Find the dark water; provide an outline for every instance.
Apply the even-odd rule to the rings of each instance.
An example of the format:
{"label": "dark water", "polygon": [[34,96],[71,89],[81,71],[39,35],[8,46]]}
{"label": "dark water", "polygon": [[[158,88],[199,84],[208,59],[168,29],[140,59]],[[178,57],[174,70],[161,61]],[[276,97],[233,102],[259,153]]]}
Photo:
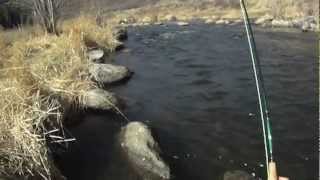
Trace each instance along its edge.
{"label": "dark water", "polygon": [[[240,26],[212,26],[201,24],[181,27],[175,25],[151,27],[138,27],[129,29],[129,39],[126,44],[127,50],[115,56],[115,63],[125,65],[136,73],[128,83],[111,89],[126,100],[128,105],[125,111],[130,120],[144,121],[153,128],[164,154],[171,167],[174,179],[201,179],[205,180],[220,179],[225,171],[237,169],[246,171],[258,177],[262,177],[265,172],[264,161],[264,150],[261,125],[258,110],[257,97],[244,29]],[[280,174],[289,177],[294,180],[314,180],[318,178],[318,114],[318,97],[317,90],[318,86],[317,41],[316,34],[283,29],[262,29],[254,28],[270,104],[274,143],[274,152]],[[62,169],[70,179],[120,179],[121,166],[117,169],[115,155],[108,151],[112,145],[112,136],[109,131],[109,126],[122,126],[116,121],[107,121],[103,114],[90,114],[85,117],[85,122],[70,130],[80,141],[70,151],[64,155]]]}

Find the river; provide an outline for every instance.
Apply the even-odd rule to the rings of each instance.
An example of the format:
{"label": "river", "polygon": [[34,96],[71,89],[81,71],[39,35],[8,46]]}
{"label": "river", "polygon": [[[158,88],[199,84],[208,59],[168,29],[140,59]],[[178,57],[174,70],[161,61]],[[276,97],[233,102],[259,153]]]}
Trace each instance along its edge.
{"label": "river", "polygon": [[[195,22],[188,26],[179,26],[175,25],[134,27],[129,28],[129,38],[125,44],[127,49],[113,57],[114,63],[127,66],[136,73],[131,80],[124,84],[110,88],[126,101],[127,107],[123,110],[130,120],[143,121],[151,127],[160,145],[164,157],[169,164],[174,178],[179,180],[192,179],[208,180],[221,179],[225,171],[237,169],[245,171],[257,177],[263,177],[265,172],[263,139],[253,72],[244,27],[237,25],[220,26],[203,24]],[[298,180],[314,180],[318,178],[318,70],[317,37],[315,33],[305,33],[292,29],[275,29],[254,27],[255,35],[270,105],[274,144],[274,153],[280,174]],[[70,180],[93,179],[130,179],[121,169],[112,146],[116,132],[124,123],[109,119],[105,113],[89,113],[80,117],[84,121],[69,130],[78,140],[58,161],[63,172]]]}

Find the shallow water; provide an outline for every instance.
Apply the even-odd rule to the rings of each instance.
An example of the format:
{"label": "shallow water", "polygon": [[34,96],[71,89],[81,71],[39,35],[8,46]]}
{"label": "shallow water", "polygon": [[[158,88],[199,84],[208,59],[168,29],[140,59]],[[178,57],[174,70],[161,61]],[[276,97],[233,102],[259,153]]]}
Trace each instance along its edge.
{"label": "shallow water", "polygon": [[[201,24],[193,24],[184,28],[176,25],[162,26],[135,27],[129,29],[129,38],[126,44],[127,50],[115,56],[115,63],[127,66],[135,72],[133,78],[125,84],[111,89],[125,99],[128,105],[124,111],[131,120],[143,121],[153,128],[164,154],[165,159],[169,162],[174,179],[201,179],[205,180],[220,179],[225,171],[237,169],[246,171],[262,178],[265,172],[264,161],[264,149],[255,87],[246,37],[242,26],[217,26]],[[312,180],[318,178],[318,139],[317,122],[318,96],[317,92],[318,82],[316,33],[303,33],[291,29],[262,29],[254,26],[255,34],[271,110],[274,144],[274,152],[280,174],[296,179]],[[109,131],[110,126],[120,128],[121,124],[117,121],[108,121],[105,114],[91,114],[82,117],[86,121],[70,130],[79,141],[59,160],[63,172],[71,179],[131,179],[123,177],[121,166],[116,164],[117,158],[110,150],[114,137]]]}

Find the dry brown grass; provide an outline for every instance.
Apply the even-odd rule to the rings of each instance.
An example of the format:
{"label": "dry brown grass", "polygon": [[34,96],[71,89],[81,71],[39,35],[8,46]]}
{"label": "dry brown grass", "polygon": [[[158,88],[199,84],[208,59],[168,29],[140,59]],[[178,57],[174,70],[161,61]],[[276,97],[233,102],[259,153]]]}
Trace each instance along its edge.
{"label": "dry brown grass", "polygon": [[82,15],[78,17],[78,18],[70,20],[64,21],[63,25],[62,26],[62,31],[68,34],[75,34],[73,33],[79,34],[79,32],[82,36],[85,44],[88,43],[90,47],[90,42],[96,43],[96,47],[97,46],[104,48],[109,51],[114,51],[116,47],[121,43],[115,39],[115,25],[118,25],[108,21],[104,22],[101,20],[99,20],[99,17],[93,16],[88,16]]}
{"label": "dry brown grass", "polygon": [[94,41],[102,47],[113,50],[118,43],[115,39],[113,30],[109,25],[98,26],[93,18],[81,17],[78,19],[70,20],[63,25],[62,32],[59,36],[43,33],[45,32],[34,33],[34,31],[23,29],[16,31],[0,33],[0,46],[1,50],[0,57],[0,163],[0,174],[13,176],[18,175],[26,177],[41,177],[44,179],[53,179],[54,167],[48,153],[48,149],[44,135],[47,131],[61,126],[61,104],[80,104],[82,95],[95,85],[88,78],[88,69],[89,63],[86,57],[86,40]]}
{"label": "dry brown grass", "polygon": [[13,175],[26,177],[30,176],[37,177],[41,177],[44,179],[50,179],[52,175],[51,173],[52,163],[48,155],[48,151],[45,140],[42,135],[48,127],[44,127],[50,118],[50,123],[59,124],[61,119],[61,115],[59,111],[59,103],[49,97],[41,96],[40,93],[33,93],[33,87],[21,87],[20,82],[9,80],[5,80],[0,83],[1,92],[0,90],[1,99],[0,106],[0,148],[0,174],[11,176]]}

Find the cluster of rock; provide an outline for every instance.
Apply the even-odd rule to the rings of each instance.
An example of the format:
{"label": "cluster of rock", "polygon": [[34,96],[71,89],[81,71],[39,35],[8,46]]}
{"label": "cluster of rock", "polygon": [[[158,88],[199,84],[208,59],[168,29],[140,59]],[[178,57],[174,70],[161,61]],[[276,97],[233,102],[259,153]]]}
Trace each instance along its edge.
{"label": "cluster of rock", "polygon": [[[207,24],[228,25],[235,25],[243,23],[243,19],[231,19],[223,18],[216,16],[208,16],[200,17],[192,19],[185,17],[178,18],[173,15],[169,14],[165,16],[160,18],[153,16],[145,16],[139,21],[133,17],[126,18],[122,19],[119,23],[123,25],[137,26],[150,25],[162,25],[166,22],[174,23],[180,26],[185,26],[189,25],[188,21],[193,20],[198,20],[202,21]],[[270,15],[268,14],[254,20],[253,22],[255,25],[259,25],[265,27],[277,27],[300,28],[303,32],[310,31],[316,31],[318,28],[316,18],[313,16],[289,20],[281,19],[277,19]]]}
{"label": "cluster of rock", "polygon": [[[126,163],[130,165],[139,177],[144,180],[165,180],[170,179],[170,170],[168,165],[164,162],[160,156],[160,150],[158,145],[152,136],[150,129],[144,124],[140,122],[131,122],[121,129],[118,143],[121,148],[121,152],[126,159]],[[89,61],[89,75],[93,81],[103,85],[112,85],[129,79],[133,73],[128,68],[123,66],[105,63],[104,58],[105,54],[104,50],[97,47],[88,51],[87,55]],[[104,89],[98,89],[92,89],[85,93],[83,99],[83,104],[88,108],[107,111],[119,111],[120,102],[118,98],[115,94]],[[122,29],[117,33],[117,40],[127,40],[127,34],[126,30]]]}
{"label": "cluster of rock", "polygon": [[315,17],[311,16],[291,20],[277,19],[276,19],[272,16],[267,14],[267,15],[264,16],[257,19],[255,22],[256,25],[266,26],[277,27],[289,27],[298,28],[305,32],[308,31],[316,31],[318,27],[317,26],[317,22]]}
{"label": "cluster of rock", "polygon": [[[98,47],[95,47],[90,49],[87,53],[87,57],[89,62],[89,74],[91,79],[101,85],[110,85],[118,83],[125,80],[129,79],[133,74],[127,67],[105,63],[105,53],[103,49]],[[92,89],[84,94],[83,99],[83,105],[88,108],[96,109],[101,110],[110,110],[108,111],[116,110],[120,103],[118,99],[115,94],[103,89]],[[127,33],[125,29],[120,29],[117,34],[117,39],[122,41],[127,39]]]}

